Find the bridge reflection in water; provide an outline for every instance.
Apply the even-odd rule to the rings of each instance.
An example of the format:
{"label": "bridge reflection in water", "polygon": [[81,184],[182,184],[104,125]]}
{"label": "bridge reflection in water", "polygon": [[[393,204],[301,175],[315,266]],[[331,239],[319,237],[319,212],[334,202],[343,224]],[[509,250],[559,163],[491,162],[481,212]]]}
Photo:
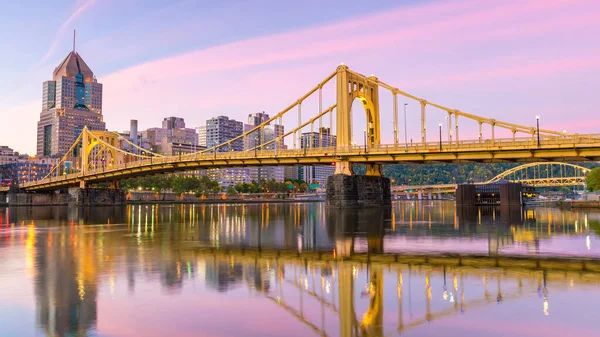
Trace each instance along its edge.
{"label": "bridge reflection in water", "polygon": [[[457,214],[451,204],[400,203],[387,210],[325,210],[316,204],[261,205],[131,206],[124,208],[30,208],[0,209],[2,232],[0,249],[24,244],[28,265],[33,268],[38,324],[51,336],[93,330],[99,318],[97,300],[103,287],[112,293],[123,282],[131,294],[136,294],[136,283],[157,283],[175,297],[186,283],[204,282],[203,287],[221,292],[242,288],[269,300],[304,326],[322,336],[381,336],[402,334],[455,315],[468,315],[495,305],[518,301],[535,301],[537,309],[529,315],[551,315],[552,295],[570,289],[598,292],[600,288],[600,264],[597,260],[548,258],[538,255],[545,242],[556,236],[582,238],[594,234],[598,213],[560,212],[548,209],[528,210],[476,209],[474,213]],[[504,256],[502,247],[526,246],[521,257]],[[472,256],[434,254],[441,242],[445,252],[476,253]]]}

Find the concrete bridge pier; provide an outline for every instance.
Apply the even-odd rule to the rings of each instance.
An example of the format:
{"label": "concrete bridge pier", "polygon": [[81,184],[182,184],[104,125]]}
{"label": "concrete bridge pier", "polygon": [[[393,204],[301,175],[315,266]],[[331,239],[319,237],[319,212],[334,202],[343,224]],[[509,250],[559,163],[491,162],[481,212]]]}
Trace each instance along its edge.
{"label": "concrete bridge pier", "polygon": [[422,200],[422,190],[418,190],[418,198],[417,196],[418,200]]}
{"label": "concrete bridge pier", "polygon": [[[390,179],[380,175],[381,170],[375,170],[371,167],[367,171],[367,175],[362,175],[338,173],[328,177],[326,195],[327,206],[338,208],[351,208],[370,207],[387,206],[391,205],[391,188]],[[367,165],[368,167],[373,165]]]}

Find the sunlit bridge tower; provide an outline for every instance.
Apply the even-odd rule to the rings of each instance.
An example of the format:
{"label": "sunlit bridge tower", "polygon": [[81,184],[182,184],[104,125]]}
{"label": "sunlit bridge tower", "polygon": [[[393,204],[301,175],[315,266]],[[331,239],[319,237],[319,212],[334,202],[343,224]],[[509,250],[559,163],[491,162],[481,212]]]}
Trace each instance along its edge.
{"label": "sunlit bridge tower", "polygon": [[98,82],[92,71],[81,57],[75,50],[75,39],[73,49],[55,69],[53,73],[53,79],[43,83],[42,110],[38,124],[37,137],[37,156],[62,156],[69,150],[85,126],[92,130],[105,130],[102,114],[102,84]]}

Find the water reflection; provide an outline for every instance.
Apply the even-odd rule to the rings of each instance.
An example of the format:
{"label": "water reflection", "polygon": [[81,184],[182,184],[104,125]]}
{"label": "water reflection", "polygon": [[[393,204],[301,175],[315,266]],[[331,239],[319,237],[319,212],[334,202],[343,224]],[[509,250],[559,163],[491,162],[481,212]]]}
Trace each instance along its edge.
{"label": "water reflection", "polygon": [[[558,333],[569,334],[576,328],[582,337],[600,327],[595,320],[588,319],[600,290],[600,267],[595,261],[587,261],[586,271],[574,270],[573,264],[557,262],[552,269],[539,270],[522,260],[516,266],[476,268],[456,265],[448,261],[429,262],[403,260],[390,253],[470,252],[493,257],[513,252],[530,255],[533,262],[541,254],[599,255],[596,229],[600,213],[543,209],[525,210],[481,208],[466,213],[447,204],[395,203],[391,209],[349,210],[324,210],[322,204],[145,206],[78,208],[22,208],[0,209],[0,252],[6,271],[0,278],[0,298],[10,306],[0,306],[1,317],[28,296],[10,296],[11,284],[33,284],[32,299],[36,330],[17,330],[11,335],[80,336],[137,336],[192,335],[199,330],[217,336],[319,335],[328,336],[383,336],[393,334],[436,335],[442,328],[450,336],[463,335],[466,330],[478,335],[477,325],[500,304],[502,315],[492,318],[498,326],[515,319],[511,334],[543,335],[526,330],[548,315],[554,319],[543,323]],[[463,326],[457,326],[449,317],[463,317]],[[0,332],[11,323],[0,318]]]}

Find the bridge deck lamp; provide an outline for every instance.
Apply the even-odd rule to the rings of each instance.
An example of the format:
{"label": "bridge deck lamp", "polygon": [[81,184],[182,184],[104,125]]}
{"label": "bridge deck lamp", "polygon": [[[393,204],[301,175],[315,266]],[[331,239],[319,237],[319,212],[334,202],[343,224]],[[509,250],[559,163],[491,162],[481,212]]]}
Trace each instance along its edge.
{"label": "bridge deck lamp", "polygon": [[438,124],[439,128],[439,150],[442,151],[442,123],[440,123]]}
{"label": "bridge deck lamp", "polygon": [[537,143],[539,149],[540,146],[540,135],[539,122],[540,116],[538,115],[536,116],[537,130]]}
{"label": "bridge deck lamp", "polygon": [[364,149],[366,153],[367,151],[367,131],[368,130],[364,129]]}

